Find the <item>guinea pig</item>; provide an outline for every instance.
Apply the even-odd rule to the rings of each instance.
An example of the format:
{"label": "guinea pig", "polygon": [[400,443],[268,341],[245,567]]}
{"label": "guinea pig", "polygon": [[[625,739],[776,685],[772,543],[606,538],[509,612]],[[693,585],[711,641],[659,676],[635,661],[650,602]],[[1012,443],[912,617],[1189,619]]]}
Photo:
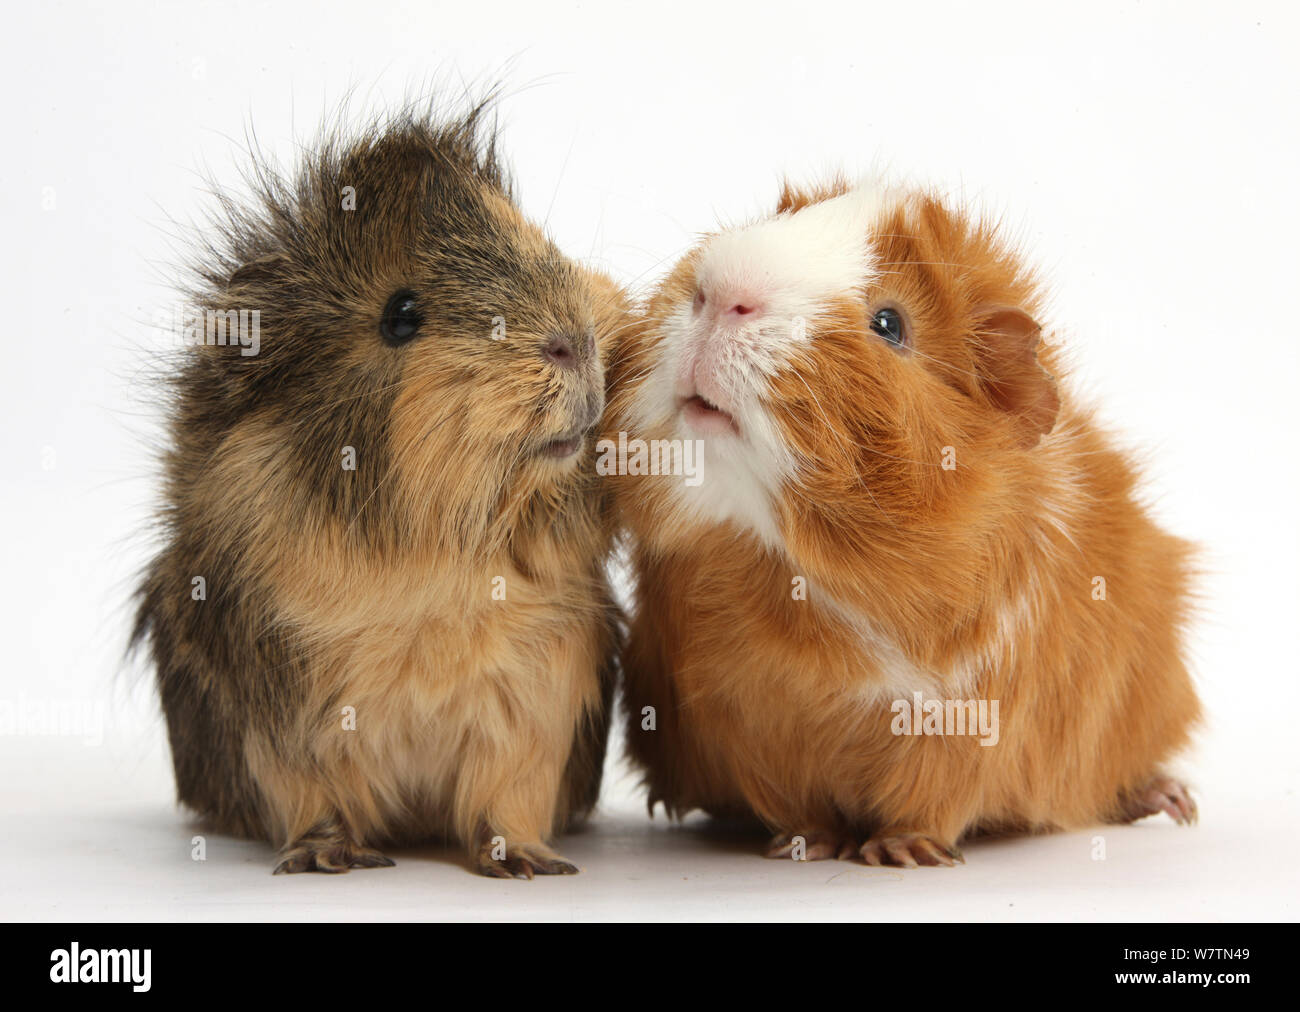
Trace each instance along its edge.
{"label": "guinea pig", "polygon": [[926,192],[836,182],[815,188],[785,187],[774,215],[706,238],[682,259],[650,297],[615,366],[610,421],[624,459],[612,468],[619,512],[629,531],[636,604],[624,658],[629,748],[648,785],[650,809],[758,818],[774,834],[769,857],[860,858],[873,865],[953,865],[963,838],[985,833],[1044,832],[1167,812],[1180,823],[1193,821],[1196,805],[1165,765],[1191,738],[1200,707],[1183,657],[1195,556],[1190,545],[1158,528],[1142,505],[1134,462],[1069,395],[1059,350],[1041,328],[1041,284],[994,227]]}
{"label": "guinea pig", "polygon": [[280,850],[276,872],[335,871],[392,865],[379,847],[436,839],[460,843],[485,876],[527,878],[578,871],[546,842],[593,807],[601,780],[620,624],[603,568],[613,531],[610,490],[593,474],[594,428],[603,410],[609,345],[629,306],[614,283],[568,259],[519,211],[480,106],[459,118],[409,112],[357,132],[334,131],[289,179],[259,160],[251,202],[227,196],[198,258],[180,365],[171,377],[161,548],[143,580],[134,641],[149,644],[167,726],[179,799],[218,831],[267,840]]}

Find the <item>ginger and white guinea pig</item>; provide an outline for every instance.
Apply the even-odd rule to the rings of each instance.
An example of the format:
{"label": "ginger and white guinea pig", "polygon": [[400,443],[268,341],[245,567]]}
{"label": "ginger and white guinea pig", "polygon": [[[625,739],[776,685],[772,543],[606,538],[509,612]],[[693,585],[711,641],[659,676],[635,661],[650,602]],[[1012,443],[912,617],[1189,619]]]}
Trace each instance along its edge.
{"label": "ginger and white guinea pig", "polygon": [[[1189,793],[1165,769],[1198,724],[1199,704],[1182,655],[1192,569],[1190,545],[1158,528],[1140,504],[1134,463],[1068,395],[1058,354],[1039,328],[1041,296],[1033,275],[991,226],[926,193],[837,183],[810,189],[786,187],[771,217],[707,237],[684,257],[652,295],[615,365],[609,431],[665,466],[618,468],[616,503],[629,530],[636,605],[624,658],[629,748],[647,781],[651,807],[757,817],[775,834],[770,856],[860,857],[870,864],[951,865],[961,840],[978,833],[1035,832],[1133,820],[1163,810],[1182,823],[1196,816]],[[672,464],[684,458],[696,466],[689,478]]]}
{"label": "ginger and white guinea pig", "polygon": [[517,207],[479,106],[458,117],[406,113],[362,131],[327,136],[289,178],[260,163],[251,176],[260,191],[248,206],[229,196],[197,259],[198,284],[186,300],[232,329],[187,347],[166,391],[171,406],[161,525],[163,545],[142,583],[136,633],[153,655],[181,801],[219,831],[265,839],[280,850],[277,872],[338,872],[392,864],[379,847],[438,838],[460,843],[479,872],[501,878],[575,872],[547,841],[593,807],[599,788],[617,655],[618,617],[603,570],[613,533],[610,489],[593,474],[594,429],[606,401],[607,359],[629,305],[615,284],[565,257]]}

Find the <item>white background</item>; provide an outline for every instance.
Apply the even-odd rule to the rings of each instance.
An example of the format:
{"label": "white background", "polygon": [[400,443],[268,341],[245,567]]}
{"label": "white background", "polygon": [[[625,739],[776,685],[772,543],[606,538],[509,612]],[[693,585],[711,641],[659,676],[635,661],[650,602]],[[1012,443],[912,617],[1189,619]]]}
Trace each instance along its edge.
{"label": "white background", "polygon": [[[1045,4],[755,3],[495,3],[111,4],[26,4],[7,13],[0,70],[4,99],[4,351],[0,403],[4,528],[0,701],[104,705],[102,742],[27,733],[0,735],[0,918],[351,918],[1294,919],[1296,915],[1297,761],[1297,326],[1297,22],[1293,4],[1090,3],[1068,16]],[[1206,545],[1205,616],[1192,645],[1210,721],[1186,768],[1201,801],[1201,826],[1179,830],[1164,818],[1104,831],[1107,859],[1093,860],[1093,832],[970,845],[965,868],[902,871],[761,861],[754,842],[646,818],[633,780],[614,764],[594,829],[561,844],[583,875],[528,883],[479,880],[446,851],[399,852],[396,870],[271,878],[269,848],[210,837],[206,863],[190,861],[191,826],[176,808],[147,673],[121,663],[133,579],[147,558],[157,404],[146,376],[159,362],[152,313],[174,301],[167,286],[189,222],[205,210],[201,170],[233,183],[250,126],[267,149],[290,158],[351,88],[356,111],[388,107],[436,82],[452,93],[504,77],[503,139],[525,208],[568,250],[643,291],[700,231],[770,208],[780,179],[880,168],[972,198],[1001,213],[1052,282],[1052,317],[1075,351],[1075,387],[1147,455],[1154,507],[1167,526]]]}

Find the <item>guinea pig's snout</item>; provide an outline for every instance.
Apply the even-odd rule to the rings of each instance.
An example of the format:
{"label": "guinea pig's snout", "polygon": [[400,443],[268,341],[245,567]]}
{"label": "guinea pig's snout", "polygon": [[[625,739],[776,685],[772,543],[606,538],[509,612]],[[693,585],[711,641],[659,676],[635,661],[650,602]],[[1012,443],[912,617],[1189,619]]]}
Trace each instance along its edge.
{"label": "guinea pig's snout", "polygon": [[566,411],[569,421],[564,430],[556,436],[546,441],[540,450],[544,456],[560,459],[572,457],[583,446],[585,437],[596,425],[600,419],[605,406],[603,387],[597,377],[591,385],[570,391]]}
{"label": "guinea pig's snout", "polygon": [[556,333],[543,343],[541,350],[542,357],[551,364],[566,369],[573,369],[578,367],[580,363],[593,357],[595,353],[594,337],[590,333],[574,335],[567,333]]}
{"label": "guinea pig's snout", "polygon": [[576,329],[555,331],[539,343],[541,358],[556,370],[546,385],[547,391],[548,421],[557,426],[540,450],[544,456],[563,460],[573,457],[584,445],[586,436],[600,420],[605,407],[604,376],[593,332]]}
{"label": "guinea pig's snout", "polygon": [[692,309],[697,314],[722,325],[743,325],[757,321],[765,311],[764,301],[757,293],[738,286],[713,287],[710,291],[703,284],[697,288]]}

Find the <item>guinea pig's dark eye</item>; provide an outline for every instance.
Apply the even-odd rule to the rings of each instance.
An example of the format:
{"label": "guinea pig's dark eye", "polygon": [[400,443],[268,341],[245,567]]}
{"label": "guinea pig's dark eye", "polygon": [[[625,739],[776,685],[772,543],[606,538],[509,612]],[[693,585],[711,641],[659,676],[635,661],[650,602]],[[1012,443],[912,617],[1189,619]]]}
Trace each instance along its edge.
{"label": "guinea pig's dark eye", "polygon": [[870,324],[871,330],[892,345],[898,347],[904,345],[906,336],[903,318],[897,310],[886,308],[882,308],[875,313]]}
{"label": "guinea pig's dark eye", "polygon": [[410,341],[416,336],[423,321],[423,316],[420,312],[414,295],[406,290],[395,294],[390,298],[384,309],[380,324],[381,334],[385,342],[391,346],[399,346]]}

